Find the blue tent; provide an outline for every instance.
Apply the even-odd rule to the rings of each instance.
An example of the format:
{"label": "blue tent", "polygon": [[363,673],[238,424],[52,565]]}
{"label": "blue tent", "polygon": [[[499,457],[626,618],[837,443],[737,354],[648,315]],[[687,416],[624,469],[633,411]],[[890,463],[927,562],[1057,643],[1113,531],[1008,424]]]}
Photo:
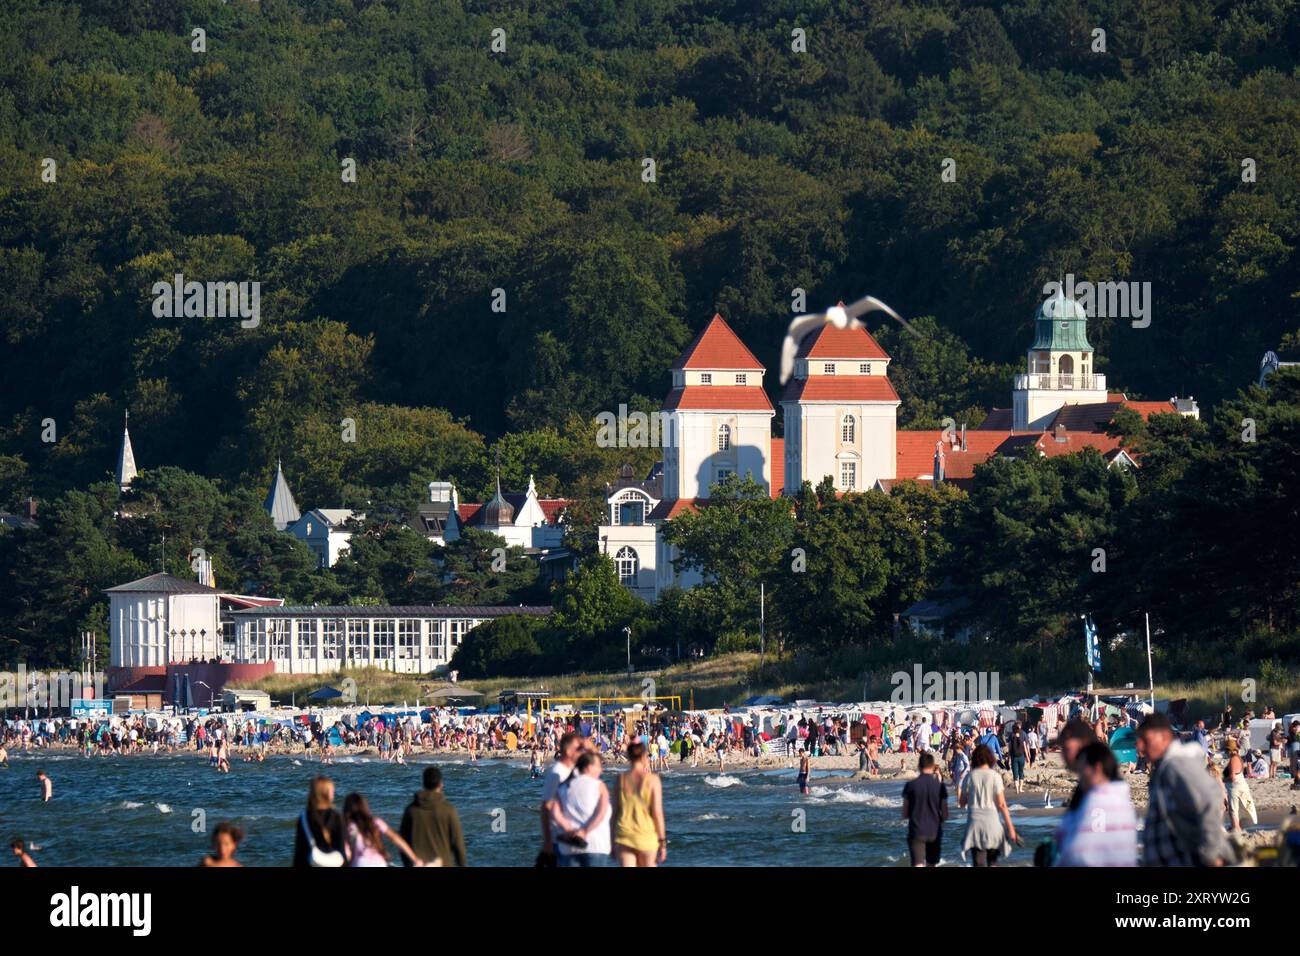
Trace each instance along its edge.
{"label": "blue tent", "polygon": [[1110,746],[1118,763],[1136,763],[1137,759],[1136,744],[1136,733],[1134,729],[1127,727],[1122,727],[1115,730],[1110,737]]}
{"label": "blue tent", "polygon": [[343,692],[328,686],[326,686],[319,689],[308,696],[308,700],[329,700],[343,697]]}

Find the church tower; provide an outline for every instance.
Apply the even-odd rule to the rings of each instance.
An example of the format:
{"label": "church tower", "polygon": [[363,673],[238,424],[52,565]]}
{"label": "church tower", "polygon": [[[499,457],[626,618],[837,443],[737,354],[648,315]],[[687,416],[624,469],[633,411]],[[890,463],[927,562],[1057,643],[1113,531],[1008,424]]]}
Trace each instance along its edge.
{"label": "church tower", "polygon": [[124,415],[124,428],[123,435],[116,472],[116,479],[122,492],[127,491],[131,483],[138,474],[129,433],[129,410]]}
{"label": "church tower", "polygon": [[829,474],[838,491],[861,491],[873,487],[876,481],[894,479],[897,465],[896,441],[898,397],[887,376],[890,358],[865,328],[840,328],[828,323],[802,340],[795,362],[794,371],[780,402],[784,413],[785,493],[795,494],[804,480],[816,486]]}
{"label": "church tower", "polygon": [[1105,376],[1093,373],[1093,349],[1086,339],[1087,313],[1079,303],[1064,296],[1058,287],[1056,294],[1042,303],[1035,314],[1035,338],[1028,352],[1027,372],[1016,376],[1013,392],[1013,431],[1041,430],[1046,427],[1055,413],[1066,404],[1086,404],[1103,403],[1108,400]]}
{"label": "church tower", "polygon": [[663,498],[670,500],[707,499],[711,485],[731,475],[751,478],[771,489],[771,419],[776,415],[762,385],[765,369],[717,313],[671,368],[672,388],[663,404],[667,433],[664,440]]}

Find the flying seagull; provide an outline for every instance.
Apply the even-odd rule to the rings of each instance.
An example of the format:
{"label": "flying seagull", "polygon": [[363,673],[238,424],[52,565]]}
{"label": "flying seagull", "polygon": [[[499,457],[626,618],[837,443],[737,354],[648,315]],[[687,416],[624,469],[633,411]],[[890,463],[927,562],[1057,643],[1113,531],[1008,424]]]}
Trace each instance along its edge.
{"label": "flying seagull", "polygon": [[783,344],[780,383],[785,384],[793,374],[795,359],[803,339],[828,323],[838,328],[862,328],[863,324],[858,317],[873,311],[883,311],[915,333],[911,326],[889,306],[873,296],[868,295],[847,306],[841,303],[823,312],[799,316],[792,320]]}

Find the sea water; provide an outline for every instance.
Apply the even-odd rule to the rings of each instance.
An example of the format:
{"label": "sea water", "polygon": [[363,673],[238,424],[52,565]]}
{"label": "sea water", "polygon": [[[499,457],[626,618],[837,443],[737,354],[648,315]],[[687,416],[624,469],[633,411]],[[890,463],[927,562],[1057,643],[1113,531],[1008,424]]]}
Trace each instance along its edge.
{"label": "sea water", "polygon": [[[0,770],[0,837],[20,836],[38,848],[32,853],[42,866],[193,866],[207,850],[211,829],[222,820],[235,821],[246,833],[237,857],[247,865],[286,866],[291,862],[297,821],[312,777],[323,772],[334,780],[339,808],[345,795],[356,790],[366,796],[373,812],[396,828],[428,762],[443,768],[445,793],[460,814],[470,866],[531,866],[539,848],[538,815],[542,781],[531,779],[525,761],[485,759],[471,765],[465,756],[418,755],[402,766],[371,756],[339,756],[331,766],[299,756],[270,756],[262,763],[246,763],[236,755],[230,774],[218,774],[194,753],[88,758],[65,752],[11,753],[9,769]],[[663,777],[670,866],[906,866],[906,825],[901,816],[901,780],[859,781],[848,771],[813,771],[809,795],[798,793],[795,769],[694,769],[676,766]],[[1025,840],[1007,863],[1029,864],[1033,847],[1055,824],[1053,817],[1012,811]],[[942,853],[944,865],[959,865],[963,814],[953,801]],[[37,769],[44,769],[53,781],[54,798],[42,804]],[[617,782],[612,770],[604,776],[611,787]]]}

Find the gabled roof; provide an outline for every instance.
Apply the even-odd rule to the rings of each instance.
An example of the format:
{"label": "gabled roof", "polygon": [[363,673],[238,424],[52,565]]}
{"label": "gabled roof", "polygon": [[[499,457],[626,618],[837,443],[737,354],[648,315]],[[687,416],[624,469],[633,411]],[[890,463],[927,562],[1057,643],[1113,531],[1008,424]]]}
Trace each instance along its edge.
{"label": "gabled roof", "polygon": [[796,358],[825,359],[888,360],[889,356],[864,327],[841,329],[828,322],[804,338],[797,353]]}
{"label": "gabled roof", "polygon": [[195,581],[186,580],[164,572],[160,572],[114,587],[105,589],[105,593],[143,592],[173,594],[214,594],[218,593],[215,589]]}
{"label": "gabled roof", "polygon": [[719,369],[763,372],[764,368],[720,315],[716,314],[684,351],[672,368],[677,369]]}
{"label": "gabled roof", "polygon": [[[569,503],[569,499],[556,499],[538,498],[537,503],[542,510],[549,524],[557,524]],[[463,503],[458,503],[457,516],[461,524],[479,526],[483,519],[482,511],[484,503]],[[502,493],[502,498],[510,507],[516,516],[527,502],[527,493],[508,493]]]}
{"label": "gabled roof", "polygon": [[701,504],[706,504],[708,499],[686,498],[684,499],[667,499],[660,502],[647,516],[647,520],[668,520],[686,511],[696,511]]}
{"label": "gabled roof", "polygon": [[281,463],[277,459],[277,470],[267,497],[264,503],[264,508],[271,517],[276,529],[282,531],[300,519],[301,515],[283,473]]}
{"label": "gabled roof", "polygon": [[663,410],[772,411],[773,407],[764,389],[758,386],[726,386],[693,385],[671,390],[663,403]]}
{"label": "gabled roof", "polygon": [[808,402],[822,401],[829,402],[880,402],[899,403],[900,399],[888,378],[884,376],[852,375],[814,375],[804,379],[791,379],[781,397],[782,403],[803,401]]}

